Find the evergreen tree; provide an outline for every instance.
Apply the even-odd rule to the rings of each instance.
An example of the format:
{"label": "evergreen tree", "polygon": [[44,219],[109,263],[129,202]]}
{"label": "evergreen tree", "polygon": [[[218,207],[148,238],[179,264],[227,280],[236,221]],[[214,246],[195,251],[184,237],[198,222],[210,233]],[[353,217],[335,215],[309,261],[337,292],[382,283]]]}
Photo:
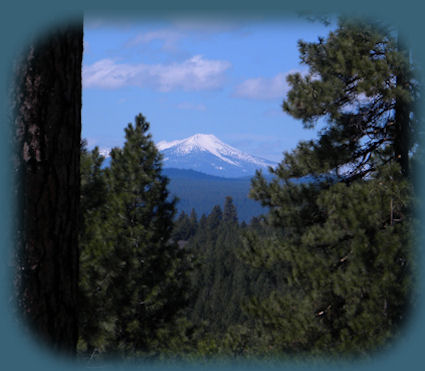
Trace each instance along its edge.
{"label": "evergreen tree", "polygon": [[239,259],[238,253],[242,248],[242,232],[237,222],[237,211],[229,196],[225,202],[224,211],[217,205],[212,210],[205,222],[205,228],[200,227],[195,235],[189,242],[190,249],[196,253],[201,263],[199,267],[193,272],[193,289],[195,293],[191,306],[193,310],[188,312],[189,319],[197,326],[203,326],[209,334],[209,339],[218,342],[227,333],[231,326],[242,325],[246,320],[246,316],[242,309],[244,301],[249,297],[251,288],[255,286],[257,273]]}
{"label": "evergreen tree", "polygon": [[89,227],[89,223],[85,220],[94,210],[98,210],[101,206],[105,204],[107,200],[107,195],[105,173],[102,167],[104,161],[104,157],[100,155],[98,147],[95,147],[90,153],[87,149],[87,144],[84,139],[81,144],[80,163],[80,176],[81,180],[80,203],[80,221],[81,223],[80,234],[84,234],[85,228]]}
{"label": "evergreen tree", "polygon": [[197,215],[193,208],[189,217],[183,210],[180,214],[178,218],[175,222],[174,228],[173,230],[172,237],[174,241],[186,241],[190,239],[195,234],[198,227]]}
{"label": "evergreen tree", "polygon": [[106,298],[106,291],[111,282],[108,278],[108,266],[107,261],[112,247],[106,244],[104,228],[104,224],[107,217],[107,204],[108,196],[105,172],[102,168],[104,158],[100,155],[97,147],[89,153],[86,148],[86,142],[83,140],[80,158],[81,187],[80,208],[80,234],[79,238],[80,254],[79,291],[79,334],[78,351],[92,355],[105,351],[108,335],[111,335],[105,330],[113,324]]}
{"label": "evergreen tree", "polygon": [[[292,88],[283,104],[284,111],[301,120],[306,128],[312,128],[321,117],[328,121],[328,127],[324,128],[318,141],[302,142],[297,151],[297,164],[292,156],[287,158],[295,175],[324,173],[331,170],[344,173],[344,177],[361,177],[374,170],[380,160],[375,154],[380,151],[390,151],[385,156],[385,162],[394,159],[399,162],[403,174],[407,176],[409,168],[409,153],[414,144],[413,137],[418,120],[415,110],[415,104],[418,98],[418,82],[414,75],[414,69],[401,42],[393,37],[394,32],[385,27],[358,20],[342,19],[337,29],[329,34],[327,39],[320,38],[318,43],[299,42],[301,62],[309,66],[310,70],[307,75],[293,74],[288,77],[288,82]],[[346,164],[351,164],[348,170]]]}
{"label": "evergreen tree", "polygon": [[206,228],[207,222],[207,216],[204,214],[202,214],[199,220],[199,230],[204,230]]}
{"label": "evergreen tree", "polygon": [[[115,334],[117,347],[126,351],[147,351],[151,349],[154,341],[158,341],[158,331],[174,320],[177,313],[186,303],[184,251],[169,241],[172,230],[175,201],[168,201],[167,179],[161,175],[161,157],[147,131],[150,125],[141,114],[135,117],[135,125],[129,124],[125,131],[126,141],[123,149],[114,149],[111,153],[111,166],[107,174],[112,193],[110,214],[115,216],[111,227],[117,232],[114,238],[114,254],[120,259],[114,270],[116,276],[110,288],[110,294],[115,303],[117,321]],[[126,282],[125,288],[119,286],[121,282]]]}
{"label": "evergreen tree", "polygon": [[190,237],[191,233],[191,222],[187,214],[183,211],[182,211],[179,216],[175,222],[175,224],[172,235],[172,239],[175,241],[186,240]]}
{"label": "evergreen tree", "polygon": [[193,236],[196,232],[198,228],[198,223],[197,214],[194,208],[192,208],[190,215],[191,232],[190,236]]}
{"label": "evergreen tree", "polygon": [[223,213],[223,219],[225,223],[237,223],[238,221],[237,213],[236,208],[233,203],[232,197],[228,196],[226,196],[224,208]]}
{"label": "evergreen tree", "polygon": [[[99,210],[102,234],[97,234],[98,240],[85,236],[89,241],[83,253],[95,268],[88,269],[82,279],[82,287],[85,292],[97,292],[95,301],[90,302],[94,313],[105,313],[105,319],[99,314],[101,333],[102,351],[115,352],[128,356],[139,355],[154,355],[167,348],[167,344],[171,339],[171,334],[175,334],[175,328],[180,310],[186,305],[189,280],[187,274],[191,264],[185,249],[179,247],[170,238],[172,232],[175,200],[169,201],[167,187],[168,179],[161,175],[161,157],[148,133],[149,125],[140,113],[135,119],[135,125],[129,124],[125,130],[126,140],[123,149],[115,148],[111,151],[111,165],[105,171],[107,201]],[[88,350],[98,344],[91,344],[89,336],[85,341]]]}
{"label": "evergreen tree", "polygon": [[207,220],[206,227],[211,231],[215,231],[220,224],[222,220],[223,216],[223,213],[221,208],[219,205],[215,205],[217,206],[214,206],[210,214],[208,215]]}
{"label": "evergreen tree", "polygon": [[[410,209],[411,186],[406,178],[409,172],[407,157],[412,147],[411,135],[417,118],[412,110],[416,95],[416,83],[412,76],[412,68],[390,34],[370,24],[342,20],[337,30],[317,43],[300,43],[301,60],[310,67],[310,73],[303,77],[298,73],[287,78],[292,87],[283,106],[285,111],[302,120],[307,128],[323,117],[328,121],[318,140],[300,143],[294,152],[287,154],[274,172],[275,178],[269,183],[258,172],[253,181],[251,196],[271,209],[266,221],[271,232],[265,236],[252,234],[247,237],[245,256],[253,264],[267,268],[273,273],[284,272],[285,282],[267,299],[254,299],[250,306],[250,312],[270,339],[269,347],[277,352],[320,354],[328,353],[363,354],[383,346],[397,334],[407,314],[410,300],[411,270],[410,250],[412,237]],[[293,178],[313,174],[314,182],[295,184]]]}

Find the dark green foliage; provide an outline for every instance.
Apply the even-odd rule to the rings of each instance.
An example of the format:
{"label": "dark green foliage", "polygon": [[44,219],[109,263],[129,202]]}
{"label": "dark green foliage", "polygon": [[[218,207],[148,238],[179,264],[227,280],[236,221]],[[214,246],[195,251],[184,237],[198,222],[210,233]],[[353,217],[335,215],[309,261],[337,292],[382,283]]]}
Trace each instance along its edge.
{"label": "dark green foliage", "polygon": [[[414,144],[412,135],[417,119],[413,111],[417,83],[412,76],[412,68],[390,33],[367,23],[342,20],[336,31],[315,43],[300,42],[301,60],[310,67],[310,73],[303,77],[298,73],[287,78],[292,87],[283,106],[284,110],[311,127],[322,117],[328,122],[318,139],[300,143],[292,153],[287,153],[275,171],[275,178],[268,183],[258,172],[252,183],[252,197],[271,209],[266,221],[270,230],[265,237],[255,233],[247,235],[244,256],[252,265],[264,267],[274,274],[283,272],[284,282],[266,299],[254,298],[248,309],[261,328],[266,329],[270,341],[269,347],[273,353],[322,355],[326,354],[343,355],[366,354],[383,347],[398,334],[406,318],[411,300],[411,259],[412,235],[411,206],[412,188],[407,177],[409,173],[408,155]],[[293,178],[312,174],[316,181],[302,184],[293,183]]]}
{"label": "dark green foliage", "polygon": [[104,172],[101,168],[103,160],[96,147],[90,154],[86,149],[86,145],[83,141],[80,158],[81,168],[80,237],[79,243],[80,247],[79,314],[79,323],[80,349],[83,341],[87,353],[91,354],[95,351],[104,351],[106,331],[102,328],[108,325],[109,314],[105,301],[105,291],[108,284],[105,280],[106,275],[104,258],[106,246],[104,238],[103,223],[106,218],[106,205],[107,197],[106,180]]}
{"label": "dark green foliage", "polygon": [[[189,240],[188,247],[199,258],[199,264],[192,274],[193,290],[194,295],[187,309],[187,316],[194,326],[200,329],[204,329],[204,334],[194,346],[203,348],[208,343],[215,355],[236,356],[259,354],[260,344],[264,342],[260,337],[258,329],[254,328],[244,308],[251,296],[256,295],[264,298],[274,285],[269,274],[244,263],[240,256],[243,248],[243,236],[250,227],[246,225],[243,229],[238,223],[237,211],[230,197],[226,197],[223,212],[218,205],[213,208],[208,216],[200,219],[198,232]],[[257,224],[257,230],[263,232],[263,225]]]}
{"label": "dark green foliage", "polygon": [[234,303],[230,302],[234,287],[235,252],[240,242],[238,238],[238,226],[234,224],[225,224],[223,218],[223,213],[220,206],[216,205],[206,219],[204,229],[200,229],[199,231],[190,242],[190,247],[198,257],[200,261],[200,265],[193,275],[193,288],[196,293],[192,305],[193,311],[189,314],[189,318],[193,321],[195,325],[202,325],[203,321],[208,321],[207,328],[214,336],[218,332],[223,333],[225,329],[229,324],[229,319],[225,316],[232,316],[232,309],[234,309]]}
{"label": "dark green foliage", "polygon": [[363,21],[342,19],[336,31],[330,33],[327,39],[321,39],[316,43],[299,42],[300,57],[302,62],[310,67],[310,72],[305,77],[295,73],[287,78],[292,88],[283,104],[283,109],[294,117],[302,120],[305,127],[313,127],[319,118],[324,118],[329,124],[322,132],[318,141],[303,143],[298,149],[304,155],[298,157],[297,171],[302,171],[300,165],[304,168],[304,174],[344,170],[344,165],[348,163],[354,164],[345,176],[356,177],[363,176],[374,169],[377,158],[371,155],[383,149],[389,149],[390,153],[385,160],[396,159],[399,163],[404,174],[408,173],[408,155],[414,143],[411,139],[417,125],[417,117],[414,110],[418,94],[418,84],[413,75],[414,70],[405,51],[389,30]]}
{"label": "dark green foliage", "polygon": [[175,222],[174,231],[173,229],[172,237],[174,241],[185,240],[189,239],[192,234],[191,229],[191,225],[190,220],[187,214],[183,211]]}
{"label": "dark green foliage", "polygon": [[183,210],[180,214],[178,218],[175,222],[173,231],[171,236],[174,241],[186,241],[190,239],[196,232],[198,227],[197,215],[193,208],[189,217]]}
{"label": "dark green foliage", "polygon": [[[250,312],[270,328],[276,351],[280,352],[347,353],[362,353],[379,348],[395,335],[407,315],[410,296],[410,265],[411,233],[406,213],[408,202],[409,188],[406,182],[395,180],[399,173],[398,166],[384,168],[375,178],[357,182],[349,186],[339,183],[319,191],[312,186],[294,187],[303,189],[280,188],[278,198],[286,200],[283,213],[279,203],[273,203],[269,224],[277,229],[284,228],[284,238],[278,238],[276,232],[272,238],[261,241],[261,251],[256,245],[256,241],[250,241],[249,247],[255,252],[250,260],[275,271],[284,271],[286,292],[276,293],[266,300],[254,302]],[[266,194],[275,194],[271,185],[261,189]],[[309,193],[316,196],[309,199],[304,196]]]}
{"label": "dark green foliage", "polygon": [[[83,317],[80,347],[83,351],[112,352],[128,356],[154,354],[167,347],[167,341],[171,341],[171,333],[175,334],[174,326],[180,309],[186,305],[188,280],[187,274],[190,268],[187,252],[171,240],[175,201],[168,201],[167,179],[161,175],[161,158],[148,132],[149,125],[141,114],[135,118],[135,125],[129,124],[126,130],[126,142],[122,149],[114,148],[111,153],[111,166],[104,171],[100,169],[101,161],[95,149],[90,156],[83,152],[83,181],[84,216],[81,241],[81,258],[82,262],[81,281],[82,302],[86,305]],[[90,197],[93,189],[99,200]]]}
{"label": "dark green foliage", "polygon": [[238,218],[236,208],[231,197],[227,196],[225,200],[224,210],[223,215],[223,221],[226,223],[236,223],[238,222]]}

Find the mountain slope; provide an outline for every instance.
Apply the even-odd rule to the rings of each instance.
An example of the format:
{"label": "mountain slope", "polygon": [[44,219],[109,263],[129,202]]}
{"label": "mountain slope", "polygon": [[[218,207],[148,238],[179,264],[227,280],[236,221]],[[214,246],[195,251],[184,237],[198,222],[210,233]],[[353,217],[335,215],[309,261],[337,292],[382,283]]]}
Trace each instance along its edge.
{"label": "mountain slope", "polygon": [[157,147],[163,155],[163,167],[167,168],[190,169],[216,176],[233,178],[253,175],[256,169],[266,169],[270,166],[274,167],[276,163],[243,152],[222,142],[218,138],[213,135],[203,134],[197,134],[187,138],[170,142],[162,141],[157,143]]}
{"label": "mountain slope", "polygon": [[257,202],[247,197],[251,186],[251,181],[249,177],[241,178],[224,178],[200,173],[192,170],[180,169],[166,168],[161,172],[171,180],[168,187],[171,196],[176,196],[179,200],[176,206],[179,213],[184,210],[188,215],[194,208],[199,217],[204,214],[208,215],[216,204],[223,207],[226,196],[231,196],[234,204],[236,206],[239,220],[249,222],[251,218],[267,212],[268,211]]}

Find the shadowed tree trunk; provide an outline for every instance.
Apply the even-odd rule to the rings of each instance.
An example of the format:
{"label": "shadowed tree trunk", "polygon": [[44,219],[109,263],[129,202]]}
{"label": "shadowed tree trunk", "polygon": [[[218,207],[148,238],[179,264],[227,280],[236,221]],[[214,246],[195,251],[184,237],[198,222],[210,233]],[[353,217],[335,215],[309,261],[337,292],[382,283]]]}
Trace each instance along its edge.
{"label": "shadowed tree trunk", "polygon": [[31,44],[16,65],[15,75],[16,81],[13,91],[12,100],[16,132],[18,215],[17,258],[17,301],[19,309],[29,326],[48,346],[63,353],[75,354],[77,338],[78,241],[79,189],[80,185],[79,160],[81,126],[81,70],[83,46],[83,28],[82,21],[56,29],[44,38]]}

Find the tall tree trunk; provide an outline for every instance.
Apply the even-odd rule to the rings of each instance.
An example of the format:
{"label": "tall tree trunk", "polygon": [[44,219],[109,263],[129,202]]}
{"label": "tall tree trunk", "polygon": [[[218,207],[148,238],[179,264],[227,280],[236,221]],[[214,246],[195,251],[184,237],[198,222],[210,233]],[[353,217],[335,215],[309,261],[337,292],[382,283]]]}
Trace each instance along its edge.
{"label": "tall tree trunk", "polygon": [[80,182],[79,165],[81,125],[81,72],[83,45],[83,29],[82,20],[74,24],[64,26],[47,35],[44,39],[32,43],[16,65],[16,81],[12,98],[16,131],[18,213],[17,264],[17,300],[19,309],[30,328],[52,348],[61,352],[74,354],[78,335],[77,318],[79,193]]}

